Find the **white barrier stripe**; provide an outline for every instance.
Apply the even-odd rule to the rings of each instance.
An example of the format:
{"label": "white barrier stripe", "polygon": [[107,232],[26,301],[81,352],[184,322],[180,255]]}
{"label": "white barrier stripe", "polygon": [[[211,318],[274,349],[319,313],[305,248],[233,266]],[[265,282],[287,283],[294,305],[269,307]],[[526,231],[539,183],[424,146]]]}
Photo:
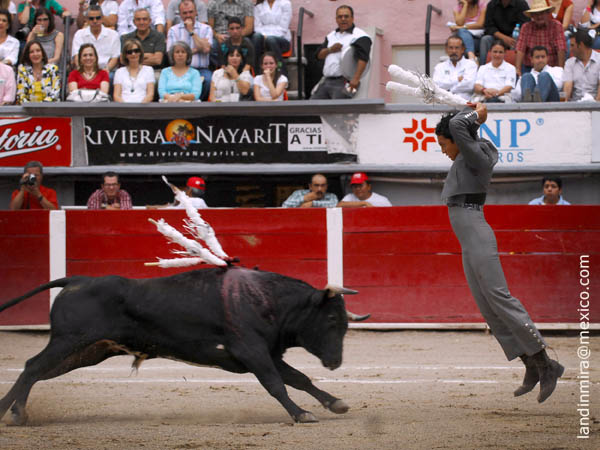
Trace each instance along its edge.
{"label": "white barrier stripe", "polygon": [[334,285],[343,286],[344,279],[343,276],[343,219],[342,208],[326,208],[327,244],[327,265],[328,283]]}
{"label": "white barrier stripe", "polygon": [[[49,279],[53,280],[62,278],[66,276],[66,213],[63,209],[56,211],[50,211],[49,220],[49,253],[50,251],[49,262],[50,267],[49,274]],[[50,291],[50,303],[49,307],[51,308],[55,298],[63,288],[52,288]]]}

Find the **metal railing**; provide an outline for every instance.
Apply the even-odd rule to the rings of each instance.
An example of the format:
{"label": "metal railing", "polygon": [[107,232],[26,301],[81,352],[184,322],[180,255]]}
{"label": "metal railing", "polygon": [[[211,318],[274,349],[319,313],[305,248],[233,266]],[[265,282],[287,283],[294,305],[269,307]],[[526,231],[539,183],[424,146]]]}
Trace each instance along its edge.
{"label": "metal railing", "polygon": [[432,11],[435,11],[438,15],[442,15],[442,11],[438,8],[428,3],[426,16],[425,37],[425,72],[427,76],[430,76],[430,32]]}
{"label": "metal railing", "polygon": [[315,14],[308,10],[303,7],[299,7],[299,12],[296,47],[297,48],[296,55],[297,59],[298,93],[298,99],[301,100],[304,98],[304,69],[302,59],[303,61],[302,33],[303,35],[303,22],[304,14],[306,14],[312,18]]}
{"label": "metal railing", "polygon": [[69,58],[70,52],[68,51],[69,47],[70,35],[70,27],[73,21],[70,15],[63,18],[64,26],[64,42],[59,69],[62,83],[61,84],[61,90],[60,97],[61,101],[65,101],[66,97],[67,87],[67,69],[69,62]]}

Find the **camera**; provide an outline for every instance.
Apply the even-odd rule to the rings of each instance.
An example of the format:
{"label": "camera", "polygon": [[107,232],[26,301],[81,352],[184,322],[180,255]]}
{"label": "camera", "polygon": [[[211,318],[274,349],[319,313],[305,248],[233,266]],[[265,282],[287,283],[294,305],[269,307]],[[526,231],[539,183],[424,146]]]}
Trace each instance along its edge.
{"label": "camera", "polygon": [[27,38],[31,31],[31,29],[29,26],[25,25],[16,32],[15,35],[16,38],[21,41],[26,41]]}
{"label": "camera", "polygon": [[37,179],[35,174],[29,174],[28,176],[22,179],[21,178],[20,185],[24,185],[33,186],[36,184]]}

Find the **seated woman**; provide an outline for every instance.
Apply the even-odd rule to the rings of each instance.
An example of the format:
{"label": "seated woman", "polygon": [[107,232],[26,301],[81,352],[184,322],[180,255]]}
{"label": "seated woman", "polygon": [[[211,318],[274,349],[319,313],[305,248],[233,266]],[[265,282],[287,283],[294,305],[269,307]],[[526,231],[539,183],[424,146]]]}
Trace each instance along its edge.
{"label": "seated woman", "polygon": [[27,37],[27,42],[34,40],[41,43],[41,44],[49,58],[49,63],[58,64],[62,53],[64,41],[64,34],[55,29],[54,17],[48,9],[40,8],[36,10],[35,17],[35,25]]}
{"label": "seated woman", "polygon": [[15,102],[16,88],[16,84],[14,71],[12,67],[2,63],[0,63],[0,106],[5,105],[10,105]]}
{"label": "seated woman", "polygon": [[52,102],[60,100],[60,80],[58,67],[54,64],[48,64],[48,59],[43,48],[39,42],[31,41],[25,45],[17,73],[17,102],[20,104],[31,102]]}
{"label": "seated woman", "polygon": [[505,103],[512,103],[512,98],[509,94],[515,85],[516,81],[516,70],[513,65],[504,61],[505,49],[503,42],[499,40],[495,40],[490,50],[491,56],[491,61],[479,68],[474,87],[474,94],[471,100],[472,102]]}
{"label": "seated woman", "polygon": [[0,10],[0,62],[9,65],[14,66],[18,63],[19,47],[19,41],[9,34],[12,24],[12,20],[10,12],[4,9],[5,10]]}
{"label": "seated woman", "polygon": [[116,71],[114,78],[114,87],[113,98],[115,102],[138,103],[148,103],[153,101],[154,95],[155,79],[152,67],[143,65],[141,63],[144,57],[144,52],[140,41],[136,39],[131,39],[124,42],[121,52],[121,63],[125,65]]}
{"label": "seated woman", "polygon": [[477,62],[475,50],[479,45],[479,41],[484,32],[484,26],[486,11],[486,6],[482,0],[458,0],[458,4],[453,11],[455,24],[450,26],[451,31],[456,32],[462,39],[464,43],[468,58]]}
{"label": "seated woman", "polygon": [[192,55],[192,51],[188,44],[181,41],[174,43],[168,53],[172,66],[162,70],[160,76],[158,89],[160,102],[183,102],[198,101],[200,97],[202,89],[202,79],[199,72],[190,66]]}
{"label": "seated woman", "polygon": [[68,89],[69,93],[79,89],[99,90],[104,93],[108,94],[109,90],[109,73],[105,70],[100,70],[98,64],[98,56],[94,45],[90,43],[84,43],[80,48],[78,52],[78,59],[79,67],[75,70],[71,71],[68,77]]}
{"label": "seated woman", "polygon": [[281,74],[277,66],[277,62],[275,56],[272,52],[265,52],[261,58],[260,65],[263,73],[254,78],[254,99],[257,101],[283,101],[283,94],[288,84],[288,78]]}
{"label": "seated woman", "polygon": [[25,0],[17,6],[17,15],[21,25],[27,25],[31,30],[35,25],[34,17],[37,9],[41,8],[45,8],[55,14],[62,18],[70,16],[70,12],[55,0]]}
{"label": "seated woman", "polygon": [[241,52],[241,47],[237,46],[232,46],[228,51],[225,57],[227,64],[213,73],[210,90],[209,101],[214,102],[218,102],[239,101],[240,97],[246,96],[250,90],[253,81],[252,76],[248,70],[243,70],[246,64],[243,56]]}
{"label": "seated woman", "polygon": [[[254,9],[254,32],[251,37],[257,59],[262,55],[264,49],[273,52],[283,74],[287,76],[287,71],[282,59],[282,53],[287,52],[290,48],[291,37],[290,26],[292,15],[292,8],[290,0],[257,0]],[[255,65],[254,60],[250,64]]]}
{"label": "seated woman", "polygon": [[600,49],[600,0],[589,0],[581,18],[581,25],[587,28],[595,30],[597,34],[593,42],[592,48],[598,50]]}

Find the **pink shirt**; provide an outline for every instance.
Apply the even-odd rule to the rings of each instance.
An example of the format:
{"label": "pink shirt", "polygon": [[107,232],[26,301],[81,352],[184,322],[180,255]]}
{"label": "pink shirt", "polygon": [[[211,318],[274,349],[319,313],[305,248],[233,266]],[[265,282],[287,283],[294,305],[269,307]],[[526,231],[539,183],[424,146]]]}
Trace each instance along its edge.
{"label": "pink shirt", "polygon": [[8,104],[14,103],[16,95],[16,82],[15,73],[13,69],[9,66],[3,63],[0,63],[0,102]]}
{"label": "pink shirt", "polygon": [[[475,23],[478,21],[484,6],[485,6],[483,1],[478,1],[478,11],[475,17],[469,17],[465,18],[465,24],[471,23]],[[462,2],[455,7],[455,10],[457,13],[461,11],[463,7],[463,6]]]}

